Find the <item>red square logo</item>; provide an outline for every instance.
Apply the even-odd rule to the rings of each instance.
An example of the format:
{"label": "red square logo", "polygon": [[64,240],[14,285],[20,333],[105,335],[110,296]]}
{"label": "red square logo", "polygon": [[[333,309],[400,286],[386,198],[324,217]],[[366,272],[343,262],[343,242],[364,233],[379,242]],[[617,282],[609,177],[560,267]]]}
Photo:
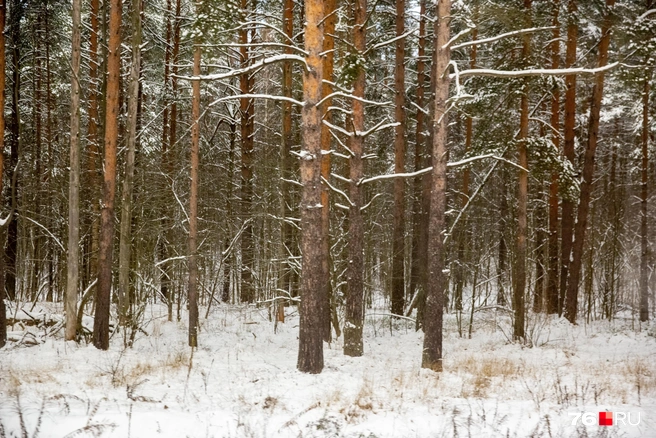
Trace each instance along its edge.
{"label": "red square logo", "polygon": [[612,426],[613,424],[613,416],[612,412],[599,412],[599,426]]}

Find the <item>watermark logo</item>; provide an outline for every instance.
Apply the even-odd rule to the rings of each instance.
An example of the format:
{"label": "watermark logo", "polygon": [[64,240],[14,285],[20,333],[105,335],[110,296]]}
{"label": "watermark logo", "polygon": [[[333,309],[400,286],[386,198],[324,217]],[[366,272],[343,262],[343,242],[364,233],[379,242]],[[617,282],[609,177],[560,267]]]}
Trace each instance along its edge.
{"label": "watermark logo", "polygon": [[570,412],[569,415],[574,417],[572,420],[572,426],[576,426],[580,423],[586,426],[592,426],[596,425],[601,426],[640,426],[641,418],[640,412],[619,412],[601,411],[597,413],[593,412]]}

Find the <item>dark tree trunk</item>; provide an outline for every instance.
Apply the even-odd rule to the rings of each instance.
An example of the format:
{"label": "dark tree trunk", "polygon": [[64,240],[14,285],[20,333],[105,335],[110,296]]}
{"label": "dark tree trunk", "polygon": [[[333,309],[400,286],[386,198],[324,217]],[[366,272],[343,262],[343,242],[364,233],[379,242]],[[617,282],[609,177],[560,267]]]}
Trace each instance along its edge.
{"label": "dark tree trunk", "polygon": [[642,146],[641,192],[641,223],[640,228],[641,250],[640,277],[639,283],[640,293],[640,321],[645,322],[649,320],[649,289],[648,285],[649,273],[650,250],[648,228],[648,182],[649,160],[649,100],[651,72],[645,82],[643,92],[643,114],[641,140]]}
{"label": "dark tree trunk", "polygon": [[[560,275],[559,298],[559,314],[563,313],[569,270],[569,262],[571,253],[574,224],[574,201],[565,196],[562,201],[561,237]],[[566,159],[574,166],[575,156],[575,121],[576,109],[576,75],[569,75],[565,77],[566,85],[564,127],[564,144],[563,151]],[[567,42],[565,68],[572,68],[576,61],[576,53],[578,30],[576,19],[577,8],[575,0],[569,0],[568,11]]]}
{"label": "dark tree trunk", "polygon": [[[549,219],[548,230],[547,294],[547,313],[552,314],[558,313],[559,304],[558,293],[558,251],[559,247],[558,236],[559,215],[558,196],[558,174],[554,171],[551,176],[551,180],[549,189],[548,208]],[[555,131],[551,134],[552,142],[556,152],[560,152],[560,92],[557,86],[553,90],[553,94],[551,104],[551,117],[550,122],[551,126]],[[553,25],[557,27],[553,31],[552,43],[551,46],[552,56],[551,69],[558,69],[560,64],[560,37],[559,12],[560,0],[554,1],[554,12]]]}
{"label": "dark tree trunk", "polygon": [[[395,178],[394,183],[394,201],[393,224],[392,255],[392,278],[391,301],[391,314],[402,315],[404,310],[405,296],[405,178]],[[395,128],[394,148],[395,152],[395,173],[405,173],[405,155],[406,151],[405,130],[405,68],[404,64],[405,58],[405,38],[401,38],[396,41],[395,54],[395,120],[398,124]],[[405,17],[405,0],[396,0],[396,36],[401,37],[405,31],[404,21]]]}
{"label": "dark tree trunk", "polygon": [[[4,32],[5,28],[6,6],[5,0],[0,0],[0,199],[2,196],[3,190],[4,154],[4,142],[5,120],[4,114],[5,100],[5,37]],[[7,336],[6,312],[5,297],[5,270],[4,257],[0,255],[0,349],[6,344]],[[3,248],[6,238],[6,227],[0,227],[0,244]]]}
{"label": "dark tree trunk", "polygon": [[[567,283],[565,316],[571,323],[575,323],[578,310],[578,289],[580,277],[588,215],[593,186],[594,166],[598,135],[605,74],[603,71],[596,74],[592,94],[590,110],[588,133],[588,140],[585,151],[582,177],[580,198],[577,213],[577,218],[575,227],[571,261],[569,267],[569,275]],[[605,18],[601,31],[602,36],[598,50],[598,68],[607,65],[612,23],[610,12]],[[610,8],[614,6],[615,0],[606,0],[606,6]]]}
{"label": "dark tree trunk", "polygon": [[450,36],[451,6],[450,0],[438,0],[435,24],[435,51],[432,76],[435,83],[435,90],[433,116],[433,129],[432,162],[429,222],[428,249],[428,286],[424,319],[424,329],[425,333],[421,367],[441,372],[443,368],[442,361],[443,318],[444,296],[447,286],[447,280],[445,272],[445,249],[443,233],[446,225],[447,165],[448,152],[447,141],[448,124],[447,101],[449,94],[449,79],[448,68],[450,60],[450,48],[446,46]]}
{"label": "dark tree trunk", "polygon": [[[347,278],[348,282],[347,289],[344,332],[344,355],[360,357],[363,353],[363,340],[362,336],[364,317],[364,307],[363,303],[364,287],[363,273],[364,265],[364,227],[361,209],[362,205],[362,188],[358,183],[363,177],[363,163],[364,137],[358,133],[364,132],[364,106],[361,100],[352,99],[353,134],[351,138],[350,181],[349,197],[352,203],[349,210],[349,240]],[[367,11],[367,0],[356,0],[354,7],[355,24],[353,29],[354,37],[354,48],[360,53],[364,53],[366,45],[366,28],[365,24]],[[353,95],[357,98],[363,99],[365,90],[365,71],[363,66],[358,66],[353,87]]]}

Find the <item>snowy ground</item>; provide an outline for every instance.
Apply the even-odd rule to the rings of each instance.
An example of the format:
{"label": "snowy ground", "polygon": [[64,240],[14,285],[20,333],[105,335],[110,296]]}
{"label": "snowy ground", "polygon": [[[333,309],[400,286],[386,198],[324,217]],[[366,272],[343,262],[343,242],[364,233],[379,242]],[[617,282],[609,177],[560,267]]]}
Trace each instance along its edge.
{"label": "snowy ground", "polygon": [[[192,353],[186,345],[186,322],[167,322],[163,306],[148,309],[143,334],[138,335],[133,349],[123,349],[120,335],[113,336],[111,349],[105,353],[88,345],[63,342],[61,331],[34,347],[11,342],[0,354],[0,437],[216,437],[349,437],[353,438],[398,437],[656,437],[656,332],[653,326],[639,328],[628,319],[571,326],[564,320],[531,315],[528,330],[534,348],[508,342],[509,321],[504,312],[476,312],[472,339],[467,339],[467,316],[463,325],[464,337],[459,337],[455,315],[446,315],[445,371],[439,375],[419,368],[423,334],[415,332],[410,321],[393,321],[381,314],[367,316],[364,358],[344,357],[340,341],[325,346],[325,369],[319,376],[296,372],[298,316],[294,308],[287,308],[288,320],[275,331],[266,310],[243,307],[217,307],[202,324],[198,349]],[[614,426],[598,426],[598,411],[614,411]],[[626,419],[639,425],[621,424],[622,413],[629,414]],[[43,329],[29,326],[39,340]],[[591,412],[576,421],[576,413]],[[21,338],[24,334],[13,332],[12,339]]]}

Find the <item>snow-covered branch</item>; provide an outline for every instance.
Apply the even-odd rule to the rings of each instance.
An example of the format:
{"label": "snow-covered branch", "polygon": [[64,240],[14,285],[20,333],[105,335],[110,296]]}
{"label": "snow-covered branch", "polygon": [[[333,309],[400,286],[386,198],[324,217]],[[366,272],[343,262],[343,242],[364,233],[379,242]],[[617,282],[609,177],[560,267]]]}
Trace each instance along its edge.
{"label": "snow-covered branch", "polygon": [[209,104],[208,107],[211,107],[222,102],[240,99],[244,98],[249,99],[265,99],[291,102],[292,104],[302,106],[303,103],[294,99],[289,97],[273,95],[263,94],[241,94],[239,95],[226,96],[218,99]]}
{"label": "snow-covered branch", "polygon": [[357,130],[356,135],[360,137],[366,137],[380,130],[386,129],[391,127],[395,127],[399,125],[401,123],[397,122],[394,122],[386,124],[382,121],[370,129],[362,132]]}
{"label": "snow-covered branch", "polygon": [[[543,30],[552,30],[556,27],[552,26],[546,27],[528,28],[510,32],[487,38],[479,39],[459,44],[451,47],[451,50],[454,50],[471,46],[476,45],[494,42],[509,37],[516,36]],[[449,47],[451,41],[443,47],[444,48]]]}
{"label": "snow-covered branch", "polygon": [[410,30],[401,35],[397,36],[393,38],[376,44],[372,46],[366,50],[365,51],[363,55],[365,55],[371,51],[375,50],[388,45],[393,44],[397,41],[405,38],[410,35],[411,35],[417,31],[417,30],[419,30],[414,28]]}
{"label": "snow-covered branch", "polygon": [[489,69],[472,69],[450,74],[450,78],[456,78],[456,76],[464,77],[469,76],[482,76],[495,77],[512,78],[532,76],[564,76],[576,74],[597,74],[614,68],[618,66],[618,61],[605,66],[591,69],[581,68],[549,69],[534,69],[511,71],[505,71]]}
{"label": "snow-covered branch", "polygon": [[354,206],[353,202],[350,199],[346,193],[330,184],[328,180],[323,177],[322,176],[322,180],[330,189],[339,194],[350,204],[348,205]]}
{"label": "snow-covered branch", "polygon": [[206,75],[195,76],[175,75],[175,78],[192,81],[197,80],[208,81],[225,79],[256,71],[267,65],[284,61],[296,61],[301,63],[307,67],[304,57],[298,55],[288,54],[280,54],[263,59],[249,66],[239,69],[235,69],[225,73],[221,73]]}
{"label": "snow-covered branch", "polygon": [[365,104],[380,106],[387,106],[393,104],[390,102],[379,102],[367,100],[359,97],[354,96],[354,95],[338,91],[330,94],[324,97],[318,104],[319,105],[323,104],[327,100],[336,97],[342,97],[356,100],[361,102]]}

